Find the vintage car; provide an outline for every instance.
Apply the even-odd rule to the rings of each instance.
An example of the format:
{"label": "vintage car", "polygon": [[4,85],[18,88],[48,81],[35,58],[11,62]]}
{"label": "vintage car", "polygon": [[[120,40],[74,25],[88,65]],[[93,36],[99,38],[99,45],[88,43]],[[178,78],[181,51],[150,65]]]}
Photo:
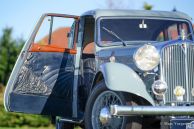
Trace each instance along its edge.
{"label": "vintage car", "polygon": [[[29,39],[24,46],[19,56],[6,87],[4,98],[4,104],[7,111],[47,115],[53,116],[57,118],[57,128],[62,128],[73,129],[74,124],[80,124],[83,128],[90,129],[136,129],[156,127],[167,128],[175,128],[179,125],[183,128],[190,128],[193,124],[194,106],[194,38],[191,18],[186,14],[179,12],[128,10],[91,10],[80,16],[48,13],[42,16],[36,26]],[[182,122],[186,124],[180,124]]]}

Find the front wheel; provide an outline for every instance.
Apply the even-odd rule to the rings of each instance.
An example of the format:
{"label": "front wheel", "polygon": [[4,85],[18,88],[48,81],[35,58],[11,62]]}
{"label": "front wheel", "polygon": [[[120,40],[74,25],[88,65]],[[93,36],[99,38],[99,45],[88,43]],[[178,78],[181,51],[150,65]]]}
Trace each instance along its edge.
{"label": "front wheel", "polygon": [[110,113],[110,105],[123,105],[130,104],[133,102],[131,101],[129,102],[121,92],[115,92],[107,89],[105,84],[103,80],[102,82],[101,82],[95,86],[86,105],[85,114],[85,128],[88,129],[141,129],[141,120],[136,121],[137,119],[137,117],[121,117],[111,116]]}

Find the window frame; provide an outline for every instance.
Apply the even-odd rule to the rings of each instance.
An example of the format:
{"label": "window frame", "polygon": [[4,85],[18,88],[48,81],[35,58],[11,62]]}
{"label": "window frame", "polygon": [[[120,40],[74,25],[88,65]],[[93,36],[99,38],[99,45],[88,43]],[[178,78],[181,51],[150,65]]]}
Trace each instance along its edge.
{"label": "window frame", "polygon": [[192,34],[191,35],[192,42],[194,39],[193,29],[192,26],[191,21],[190,21],[186,19],[174,18],[168,18],[152,17],[131,17],[123,16],[125,17],[121,16],[122,17],[118,16],[102,16],[104,17],[99,17],[95,20],[97,21],[96,24],[96,42],[97,46],[101,47],[105,47],[118,46],[123,46],[122,42],[121,44],[114,43],[108,44],[101,44],[100,41],[100,23],[102,19],[151,19],[149,20],[153,19],[156,20],[154,19],[159,20],[167,20],[176,21],[180,21],[188,23],[188,27],[189,31],[191,31]]}
{"label": "window frame", "polygon": [[[76,46],[77,41],[78,37],[79,25],[79,21],[80,17],[78,16],[62,14],[48,13],[49,14],[45,14],[42,19],[40,25],[36,31],[34,37],[32,38],[32,42],[30,48],[29,47],[29,52],[66,52],[71,54],[75,54],[77,53]],[[35,43],[34,41],[38,32],[41,27],[42,23],[44,22],[45,18],[49,17],[50,16],[51,18],[54,17],[70,18],[74,19],[74,21],[72,25],[75,24],[73,28],[74,30],[73,29],[74,35],[74,37],[72,41],[73,42],[72,44],[72,48],[63,48],[57,47],[48,43],[48,45],[40,45]],[[49,34],[48,36],[52,37],[52,35],[50,35],[52,32],[52,28],[53,27],[49,26],[50,29]],[[68,43],[69,45],[69,42]]]}

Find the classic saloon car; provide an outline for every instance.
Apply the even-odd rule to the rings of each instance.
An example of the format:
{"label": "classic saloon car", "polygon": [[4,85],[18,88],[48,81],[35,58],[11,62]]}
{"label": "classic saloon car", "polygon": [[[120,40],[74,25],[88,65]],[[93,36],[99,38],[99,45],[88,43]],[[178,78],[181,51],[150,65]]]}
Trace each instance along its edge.
{"label": "classic saloon car", "polygon": [[[57,116],[57,127],[72,129],[74,124],[79,124],[88,129],[140,129],[156,125],[157,122],[164,122],[164,125],[159,123],[158,127],[164,128],[165,122],[169,122],[170,129],[174,127],[170,124],[183,118],[192,123],[194,112],[194,43],[193,30],[190,17],[183,13],[177,12],[153,11],[121,10],[93,10],[85,13],[81,16],[77,16],[61,14],[55,14],[49,13],[42,16],[36,26],[29,39],[24,46],[19,56],[9,80],[7,86],[4,99],[6,111]],[[64,23],[69,20],[73,21],[70,29],[63,25],[63,19]],[[58,30],[58,36],[55,30],[58,26],[67,28]],[[46,37],[40,32],[42,30],[46,33]],[[44,38],[37,38],[43,36]]]}

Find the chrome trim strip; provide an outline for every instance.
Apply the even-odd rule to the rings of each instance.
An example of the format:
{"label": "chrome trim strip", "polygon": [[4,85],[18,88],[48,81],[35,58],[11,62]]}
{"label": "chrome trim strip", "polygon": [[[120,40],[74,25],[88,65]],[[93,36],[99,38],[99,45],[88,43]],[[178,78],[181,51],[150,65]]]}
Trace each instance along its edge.
{"label": "chrome trim strip", "polygon": [[[187,103],[189,100],[189,87],[188,80],[189,82],[188,73],[188,56],[187,52],[188,48],[188,44],[186,43],[182,43],[185,44],[184,52],[185,54],[185,65],[186,79],[186,97]],[[182,45],[181,47],[183,47]],[[191,90],[191,89],[190,88],[190,90]]]}

